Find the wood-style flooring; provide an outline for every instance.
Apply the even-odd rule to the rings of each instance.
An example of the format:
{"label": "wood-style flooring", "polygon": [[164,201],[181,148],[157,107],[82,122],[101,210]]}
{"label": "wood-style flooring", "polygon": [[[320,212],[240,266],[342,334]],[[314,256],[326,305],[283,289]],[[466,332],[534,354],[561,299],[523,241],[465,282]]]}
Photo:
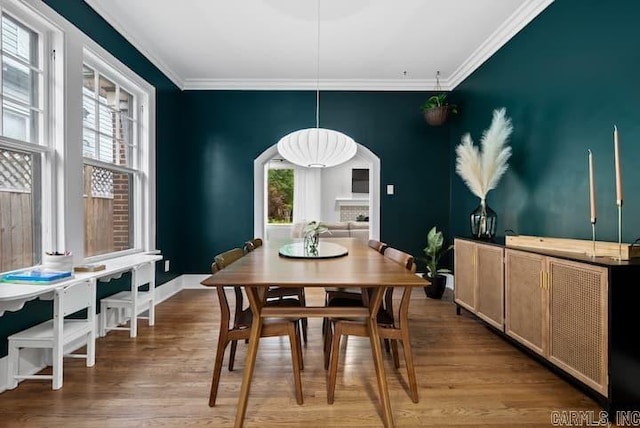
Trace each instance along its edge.
{"label": "wood-style flooring", "polygon": [[[96,366],[87,369],[82,359],[65,359],[63,389],[53,392],[50,382],[25,380],[16,389],[0,394],[0,427],[233,427],[247,345],[239,343],[234,372],[228,372],[226,355],[216,407],[209,408],[208,400],[219,318],[217,298],[213,289],[183,291],[157,306],[156,325],[150,328],[143,319],[136,339],[130,339],[126,331],[114,331],[97,341]],[[395,371],[389,354],[384,355],[395,424],[399,427],[481,426],[486,427],[551,426],[551,411],[574,410],[601,411],[594,401],[497,335],[468,313],[456,317],[453,302],[427,299],[421,289],[415,290],[410,307],[411,334],[421,402],[414,404],[408,396],[404,364]],[[303,350],[304,368],[302,375],[304,405],[296,405],[287,338],[261,339],[245,423],[245,427],[382,427],[376,380],[368,339],[350,337],[342,351],[334,405],[326,403],[326,373],[323,367],[321,320],[312,318],[309,323],[309,342]],[[322,304],[323,290],[307,290],[309,304]]]}

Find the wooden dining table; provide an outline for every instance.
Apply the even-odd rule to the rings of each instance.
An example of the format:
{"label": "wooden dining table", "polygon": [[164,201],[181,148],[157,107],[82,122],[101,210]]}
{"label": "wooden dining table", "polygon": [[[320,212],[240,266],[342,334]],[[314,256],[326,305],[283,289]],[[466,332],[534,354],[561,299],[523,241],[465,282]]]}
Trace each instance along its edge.
{"label": "wooden dining table", "polygon": [[[214,287],[221,286],[244,286],[253,316],[250,336],[235,422],[236,428],[243,425],[258,347],[263,319],[271,317],[361,317],[368,323],[371,345],[381,404],[383,421],[386,427],[394,426],[380,342],[377,320],[377,314],[382,302],[385,291],[390,287],[425,286],[428,282],[371,248],[367,244],[352,238],[321,238],[321,244],[325,240],[345,247],[349,252],[346,256],[322,259],[291,258],[280,256],[279,248],[296,240],[269,240],[261,247],[249,253],[234,263],[202,281],[202,285]],[[317,306],[295,307],[264,307],[261,298],[269,286],[290,287],[338,287],[370,289],[369,307],[335,307]]]}

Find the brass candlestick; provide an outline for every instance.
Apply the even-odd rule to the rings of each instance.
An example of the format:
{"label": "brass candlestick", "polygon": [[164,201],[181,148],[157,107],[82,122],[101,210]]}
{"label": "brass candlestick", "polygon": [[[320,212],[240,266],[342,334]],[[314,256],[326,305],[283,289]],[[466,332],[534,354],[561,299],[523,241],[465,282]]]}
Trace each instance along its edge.
{"label": "brass candlestick", "polygon": [[595,228],[596,222],[595,219],[592,223],[591,221],[592,229],[592,239],[593,247],[592,258],[596,258],[596,230]]}
{"label": "brass candlestick", "polygon": [[622,238],[621,240],[622,234],[622,202],[623,201],[619,200],[617,206],[618,204],[618,233],[619,253],[618,260],[622,260]]}

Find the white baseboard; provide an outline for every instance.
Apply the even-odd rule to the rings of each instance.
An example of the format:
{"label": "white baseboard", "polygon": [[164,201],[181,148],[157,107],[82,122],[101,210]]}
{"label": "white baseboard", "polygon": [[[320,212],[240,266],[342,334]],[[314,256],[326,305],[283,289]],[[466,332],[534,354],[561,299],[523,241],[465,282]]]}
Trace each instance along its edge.
{"label": "white baseboard", "polygon": [[180,277],[182,281],[182,285],[181,289],[209,289],[214,291],[216,289],[213,287],[205,287],[199,283],[211,275],[207,274],[185,274]]}
{"label": "white baseboard", "polygon": [[156,305],[168,299],[179,292],[182,288],[182,278],[184,275],[177,277],[172,280],[165,283],[161,285],[156,287],[155,293],[155,297]]}

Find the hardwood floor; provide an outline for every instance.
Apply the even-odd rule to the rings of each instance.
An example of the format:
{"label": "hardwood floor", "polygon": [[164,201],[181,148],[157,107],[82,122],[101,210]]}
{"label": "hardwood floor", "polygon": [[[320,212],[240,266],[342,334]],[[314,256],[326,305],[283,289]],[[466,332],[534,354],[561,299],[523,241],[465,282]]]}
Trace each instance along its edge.
{"label": "hardwood floor", "polygon": [[[63,389],[52,392],[50,382],[26,380],[17,389],[0,394],[0,427],[122,427],[141,426],[164,427],[233,427],[246,347],[239,343],[234,372],[223,368],[216,408],[207,407],[218,327],[218,303],[214,290],[185,290],[157,306],[155,326],[150,328],[142,320],[137,339],[130,339],[126,331],[114,331],[97,341],[96,366],[86,368],[82,359],[65,359]],[[421,402],[414,404],[409,397],[404,360],[399,371],[394,369],[390,355],[384,355],[395,424],[400,427],[485,426],[550,426],[552,410],[585,410],[597,413],[600,409],[595,402],[495,334],[467,313],[457,317],[452,302],[427,299],[421,289],[415,291],[410,307],[410,327]],[[374,369],[368,339],[350,337],[341,355],[334,405],[326,404],[326,373],[323,367],[321,320],[312,318],[309,323],[309,344],[303,349],[304,365],[302,376],[304,405],[296,405],[287,338],[261,339],[245,424],[249,427],[303,426],[308,427],[382,427]],[[323,290],[307,290],[309,304],[322,304]]]}

